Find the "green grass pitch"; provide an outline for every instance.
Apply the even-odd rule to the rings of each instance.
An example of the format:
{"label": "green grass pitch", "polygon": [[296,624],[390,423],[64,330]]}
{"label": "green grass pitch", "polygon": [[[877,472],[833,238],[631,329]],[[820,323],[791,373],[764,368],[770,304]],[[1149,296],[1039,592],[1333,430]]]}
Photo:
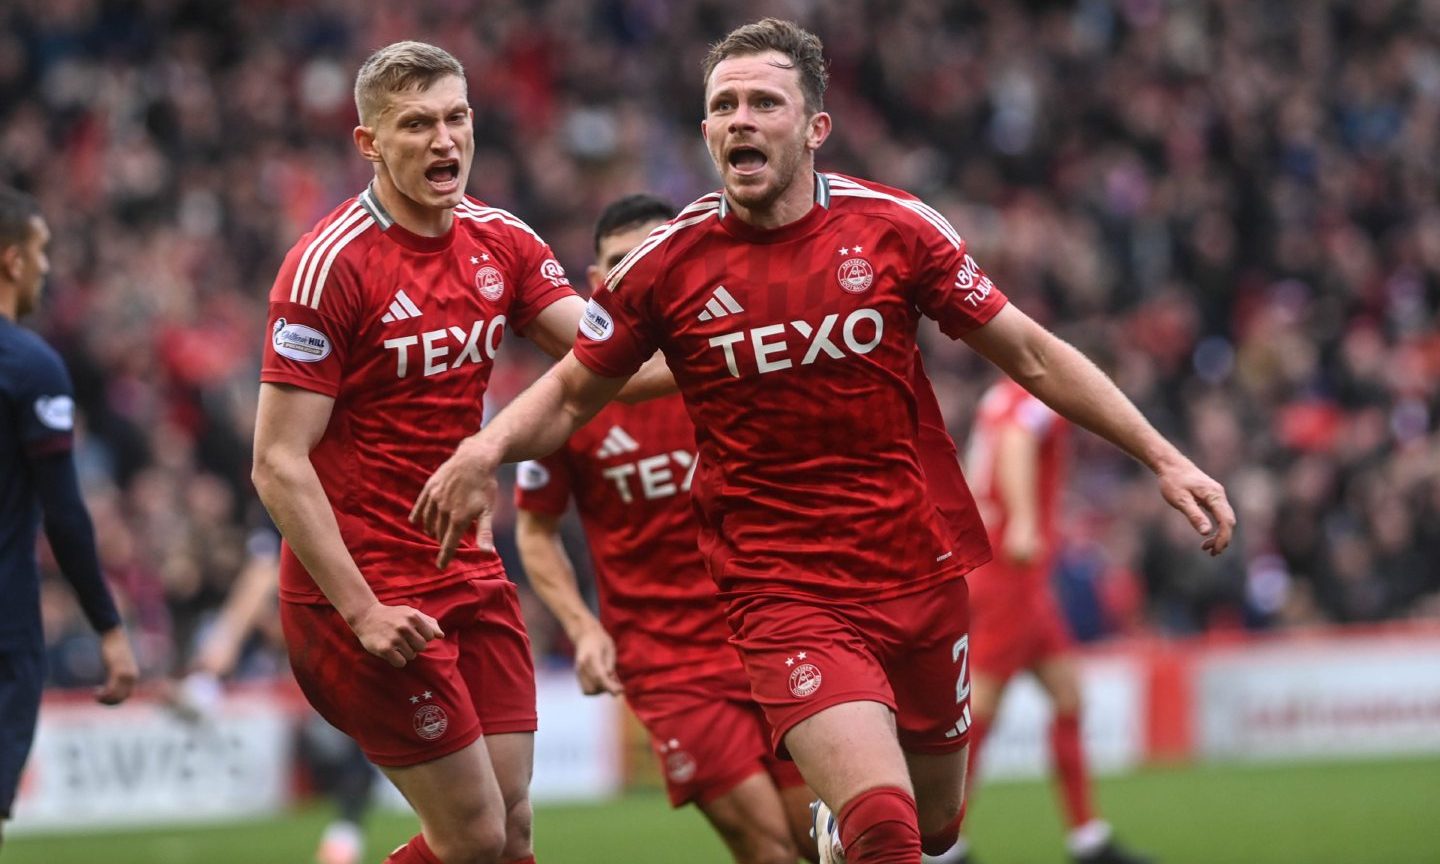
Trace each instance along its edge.
{"label": "green grass pitch", "polygon": [[[1440,759],[1156,769],[1100,782],[1099,805],[1129,843],[1169,864],[1432,864],[1440,863]],[[279,819],[211,827],[70,835],[16,836],[6,840],[0,859],[11,864],[306,864],[327,813],[321,808],[309,808]],[[725,864],[730,858],[693,807],[672,813],[659,795],[642,794],[603,804],[541,807],[535,817],[538,864]],[[968,823],[979,864],[1062,864],[1061,829],[1051,788],[1042,782],[1012,782],[987,785],[979,792]],[[370,820],[368,861],[376,862],[415,831],[413,818],[384,812]]]}

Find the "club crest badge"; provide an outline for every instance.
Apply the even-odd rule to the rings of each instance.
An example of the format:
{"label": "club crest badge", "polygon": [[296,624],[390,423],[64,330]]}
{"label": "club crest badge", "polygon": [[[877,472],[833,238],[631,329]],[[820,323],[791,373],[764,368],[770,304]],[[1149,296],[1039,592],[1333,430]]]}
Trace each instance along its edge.
{"label": "club crest badge", "polygon": [[504,282],[500,273],[494,266],[485,266],[476,271],[475,278],[476,288],[484,299],[494,302],[498,300],[504,292]]}
{"label": "club crest badge", "polygon": [[427,741],[434,740],[444,735],[448,728],[448,714],[438,705],[432,703],[423,705],[416,710],[412,718],[413,729],[419,737]]}
{"label": "club crest badge", "polygon": [[874,280],[874,271],[868,260],[859,257],[845,259],[838,268],[837,277],[840,287],[847,292],[857,294],[862,293],[870,288]]}

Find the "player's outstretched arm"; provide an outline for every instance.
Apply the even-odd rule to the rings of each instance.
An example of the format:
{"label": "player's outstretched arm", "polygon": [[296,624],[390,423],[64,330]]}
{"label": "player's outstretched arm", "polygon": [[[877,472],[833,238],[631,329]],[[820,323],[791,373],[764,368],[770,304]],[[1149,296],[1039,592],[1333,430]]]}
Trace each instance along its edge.
{"label": "player's outstretched arm", "polygon": [[500,464],[543,457],[559,448],[569,436],[611,400],[628,379],[600,377],[579,362],[571,352],[567,354],[480,431],[462,441],[454,454],[428,479],[412,509],[409,520],[422,524],[426,532],[442,544],[436,563],[442,569],[449,564],[465,531],[479,520],[478,543],[481,549],[494,551],[491,521],[498,489],[493,473]]}
{"label": "player's outstretched arm", "polygon": [[521,561],[532,587],[543,602],[561,624],[575,649],[575,672],[583,693],[593,695],[603,692],[619,695],[624,690],[616,671],[616,649],[612,638],[589,608],[581,593],[572,563],[563,545],[557,516],[522,509],[518,510],[516,536]]}
{"label": "player's outstretched arm", "polygon": [[1215,556],[1229,545],[1236,518],[1222,486],[1198,468],[1156,430],[1114,383],[1079,351],[1042,327],[1011,304],[1003,308],[992,320],[963,337],[967,343],[1061,415],[1108,440],[1150,468],[1155,473],[1165,500],[1186,516],[1195,530],[1205,537],[1201,547]]}
{"label": "player's outstretched arm", "polygon": [[400,668],[422,651],[429,640],[443,635],[435,619],[409,606],[380,604],[344,545],[334,514],[309,455],[328,425],[334,401],[331,397],[286,385],[262,383],[257,413],[252,476],[255,486],[274,523],[317,584],[369,652]]}

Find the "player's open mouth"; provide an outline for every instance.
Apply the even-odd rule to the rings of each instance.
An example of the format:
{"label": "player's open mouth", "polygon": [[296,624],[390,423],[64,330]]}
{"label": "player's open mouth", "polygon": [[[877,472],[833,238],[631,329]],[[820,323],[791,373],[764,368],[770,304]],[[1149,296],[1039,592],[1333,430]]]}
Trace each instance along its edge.
{"label": "player's open mouth", "polygon": [[756,173],[763,169],[768,163],[768,157],[759,149],[747,146],[737,146],[730,151],[727,158],[730,165],[738,174],[747,175]]}
{"label": "player's open mouth", "polygon": [[457,184],[460,171],[458,162],[452,161],[437,163],[428,168],[425,173],[426,178],[437,192],[445,192],[452,191]]}

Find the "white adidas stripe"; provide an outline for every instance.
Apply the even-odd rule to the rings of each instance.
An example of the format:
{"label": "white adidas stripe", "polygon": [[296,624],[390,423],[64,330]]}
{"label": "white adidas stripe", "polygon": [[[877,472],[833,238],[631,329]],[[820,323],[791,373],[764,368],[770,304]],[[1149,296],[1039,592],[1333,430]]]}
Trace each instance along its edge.
{"label": "white adidas stripe", "polygon": [[[329,272],[336,258],[342,249],[352,240],[376,224],[373,218],[367,213],[357,226],[333,244],[325,258],[324,263],[314,284],[313,294],[309,303],[312,309],[318,309],[321,298]],[[305,293],[310,293],[308,284]]]}
{"label": "white adidas stripe", "polygon": [[397,292],[395,300],[400,303],[404,311],[408,313],[408,317],[418,317],[422,315],[421,311],[402,289]]}
{"label": "white adidas stripe", "polygon": [[955,248],[960,248],[963,243],[962,238],[945,217],[923,202],[900,198],[891,194],[872,189],[842,177],[827,175],[832,187],[832,195],[867,198],[889,201],[905,207],[915,212],[937,229]]}
{"label": "white adidas stripe", "polygon": [[659,228],[623,259],[606,277],[606,287],[612,291],[615,286],[641,258],[660,245],[667,238],[681,230],[718,216],[719,206],[718,201],[703,208],[703,212],[686,219],[678,219]]}
{"label": "white adidas stripe", "polygon": [[713,299],[718,299],[731,314],[738,313],[745,311],[723,285],[717,287],[713,293]]}
{"label": "white adidas stripe", "polygon": [[312,257],[321,252],[332,239],[342,233],[356,218],[365,213],[364,207],[357,200],[352,206],[311,241],[302,255],[294,276],[290,302],[305,303],[307,298],[301,296],[300,289],[308,270]]}
{"label": "white adidas stripe", "polygon": [[544,242],[534,230],[520,219],[507,211],[499,208],[481,207],[463,201],[454,209],[457,215],[479,222],[485,222],[499,220],[506,224],[524,231],[534,237],[537,241]]}

